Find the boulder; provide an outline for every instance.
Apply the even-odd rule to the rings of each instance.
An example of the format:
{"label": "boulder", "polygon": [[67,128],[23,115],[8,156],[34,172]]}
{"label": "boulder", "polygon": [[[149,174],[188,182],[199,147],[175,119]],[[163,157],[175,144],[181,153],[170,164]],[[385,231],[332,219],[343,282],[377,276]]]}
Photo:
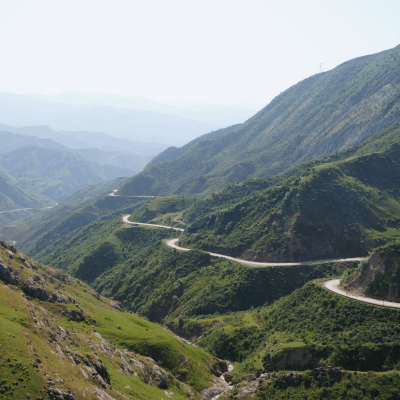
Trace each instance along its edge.
{"label": "boulder", "polygon": [[75,398],[72,394],[68,393],[65,392],[60,389],[54,388],[49,388],[47,391],[48,394],[51,400],[75,400]]}
{"label": "boulder", "polygon": [[168,383],[165,377],[166,373],[166,372],[156,365],[154,365],[151,370],[151,374],[153,379],[158,387],[161,389],[167,389],[168,387]]}
{"label": "boulder", "polygon": [[0,279],[5,282],[9,283],[13,285],[19,285],[21,282],[21,280],[17,271],[16,271],[11,267],[5,264],[0,261]]}
{"label": "boulder", "polygon": [[28,277],[23,284],[22,288],[25,293],[34,298],[36,298],[40,300],[46,301],[50,298],[49,297],[47,290],[37,284],[32,277]]}

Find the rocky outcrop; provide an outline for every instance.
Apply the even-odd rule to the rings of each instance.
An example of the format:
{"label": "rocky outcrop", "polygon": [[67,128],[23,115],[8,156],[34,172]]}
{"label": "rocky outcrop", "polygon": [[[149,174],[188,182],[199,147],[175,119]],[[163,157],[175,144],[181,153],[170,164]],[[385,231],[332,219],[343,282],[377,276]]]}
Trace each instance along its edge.
{"label": "rocky outcrop", "polygon": [[51,400],[75,400],[75,398],[71,393],[67,393],[61,390],[62,389],[53,388],[49,388],[47,391],[48,394]]}
{"label": "rocky outcrop", "polygon": [[371,297],[377,299],[398,302],[400,301],[400,287],[399,283],[400,265],[400,243],[395,243],[386,246],[374,252],[367,262],[361,262],[356,271],[345,280],[343,287],[348,290],[357,295]]}
{"label": "rocky outcrop", "polygon": [[22,282],[17,271],[12,268],[12,267],[5,264],[0,261],[0,278],[3,282],[8,283],[14,285],[18,285]]}
{"label": "rocky outcrop", "polygon": [[[34,298],[36,298],[43,301],[47,301],[49,299],[49,295],[47,291],[44,287],[41,286],[41,280],[36,273],[34,277],[28,277],[24,282],[22,288],[25,293],[30,296]],[[34,278],[38,277],[38,279]]]}
{"label": "rocky outcrop", "polygon": [[225,381],[224,376],[220,376],[222,377],[216,378],[211,382],[213,383],[211,387],[204,389],[200,392],[201,395],[203,400],[211,400],[215,397],[228,390],[229,386],[227,382]]}
{"label": "rocky outcrop", "polygon": [[52,293],[48,300],[50,302],[69,303],[74,303],[75,305],[75,300],[69,295],[65,295],[60,293],[57,291],[56,291]]}
{"label": "rocky outcrop", "polygon": [[161,389],[167,389],[168,387],[168,383],[165,377],[166,376],[166,372],[159,367],[158,365],[154,365],[151,370],[151,374],[156,385]]}

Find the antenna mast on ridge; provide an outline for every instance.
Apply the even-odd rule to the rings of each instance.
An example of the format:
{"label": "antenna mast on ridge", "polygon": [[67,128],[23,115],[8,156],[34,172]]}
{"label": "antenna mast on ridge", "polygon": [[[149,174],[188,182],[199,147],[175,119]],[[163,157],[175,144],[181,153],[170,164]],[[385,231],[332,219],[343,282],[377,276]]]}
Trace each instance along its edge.
{"label": "antenna mast on ridge", "polygon": [[322,64],[324,63],[319,63],[320,67],[320,71],[318,72],[322,73]]}

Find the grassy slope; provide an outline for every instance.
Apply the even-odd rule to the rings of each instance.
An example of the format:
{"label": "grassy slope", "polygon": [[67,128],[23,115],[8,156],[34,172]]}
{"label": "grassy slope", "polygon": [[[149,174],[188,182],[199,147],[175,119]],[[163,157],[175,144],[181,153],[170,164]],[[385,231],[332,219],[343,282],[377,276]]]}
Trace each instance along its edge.
{"label": "grassy slope", "polygon": [[121,189],[122,194],[144,194],[159,195],[164,194],[203,195],[250,177],[275,175],[312,158],[352,147],[366,140],[383,129],[400,121],[400,89],[399,84],[400,46],[390,50],[349,61],[328,72],[313,76],[295,85],[277,97],[266,107],[233,132],[219,138],[201,141],[175,160],[165,163],[153,165],[131,179]]}
{"label": "grassy slope", "polygon": [[[335,156],[336,161],[328,160],[305,165],[290,174],[287,180],[249,196],[240,202],[227,202],[228,208],[220,205],[220,200],[227,197],[227,189],[197,202],[184,213],[183,218],[187,222],[194,221],[181,241],[183,245],[261,260],[281,261],[322,259],[327,258],[364,255],[373,246],[398,237],[400,219],[399,188],[398,184],[400,175],[400,127],[397,125],[368,140],[365,145]],[[240,192],[241,183],[232,192]],[[382,151],[369,154],[375,148]],[[248,185],[255,185],[256,181],[250,181]]]}
{"label": "grassy slope", "polygon": [[[159,398],[165,394],[156,387],[145,384],[142,380],[134,376],[126,376],[119,372],[122,362],[116,350],[125,351],[126,358],[133,357],[151,367],[152,363],[139,355],[152,357],[171,373],[179,376],[196,391],[208,386],[212,376],[208,371],[213,361],[212,357],[201,350],[184,344],[162,328],[132,314],[117,311],[110,306],[110,301],[104,298],[96,297],[79,281],[64,277],[58,272],[54,273],[46,267],[36,264],[36,270],[32,270],[15,255],[11,261],[3,247],[0,251],[0,258],[18,271],[23,280],[36,274],[47,280],[46,289],[50,293],[56,290],[60,293],[72,296],[77,304],[50,303],[38,300],[26,301],[20,294],[21,288],[0,284],[0,319],[2,328],[0,332],[0,392],[4,398],[23,396],[28,393],[35,399],[41,396],[43,386],[50,376],[58,388],[65,390],[68,386],[78,399],[82,390],[89,396],[98,383],[94,380],[86,381],[81,371],[82,363],[77,366],[68,359],[68,353],[80,358],[79,354],[85,354],[86,358],[96,359],[99,355],[110,374],[113,390],[107,389],[108,393],[117,399],[121,399],[116,390],[138,399]],[[68,319],[60,313],[60,310],[81,309],[91,325]],[[169,390],[174,391],[179,399],[184,399],[186,391],[171,374]],[[112,357],[101,350],[104,345],[111,348]],[[66,339],[59,341],[63,329],[68,333]],[[98,334],[110,342],[102,342]],[[35,370],[34,364],[39,365]],[[41,360],[38,364],[36,358]]]}

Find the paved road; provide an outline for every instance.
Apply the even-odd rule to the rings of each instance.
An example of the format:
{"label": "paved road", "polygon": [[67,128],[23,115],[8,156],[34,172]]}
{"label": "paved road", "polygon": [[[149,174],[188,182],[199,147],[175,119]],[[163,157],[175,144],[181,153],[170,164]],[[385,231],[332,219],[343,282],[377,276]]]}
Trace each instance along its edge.
{"label": "paved road", "polygon": [[[123,217],[123,222],[130,224],[137,225],[147,226],[154,227],[169,229],[171,229],[183,232],[184,230],[184,229],[173,227],[161,225],[152,224],[146,223],[132,222],[127,219],[131,216],[130,215],[126,215],[124,216]],[[178,240],[180,239],[175,239]],[[189,248],[188,250],[190,250]]]}
{"label": "paved road", "polygon": [[337,294],[356,300],[376,305],[395,308],[400,308],[400,303],[391,302],[387,301],[379,300],[362,296],[352,294],[340,287],[340,279],[335,279],[333,280],[326,281],[322,284],[325,288]]}
{"label": "paved road", "polygon": [[[240,263],[244,265],[263,267],[274,266],[284,266],[305,265],[316,264],[320,263],[333,262],[360,261],[367,260],[367,257],[347,258],[342,258],[321,260],[309,261],[293,263],[278,263],[256,262],[246,260],[232,257],[217,253],[207,252],[209,254],[214,257],[218,257],[223,258],[234,261]],[[141,225],[162,228],[169,229],[173,229],[179,231],[184,232],[184,229],[161,225],[132,222],[127,219],[131,216],[129,215],[123,216],[123,222],[136,225]],[[179,238],[176,238],[165,241],[167,245],[172,248],[183,251],[190,251],[191,249],[181,247],[177,245]]]}
{"label": "paved road", "polygon": [[35,210],[33,209],[37,210],[44,209],[49,209],[53,208],[59,204],[57,202],[55,206],[44,207],[42,208],[24,208],[12,210],[2,211],[1,210],[0,214],[5,213],[15,212],[19,211],[30,210]]}
{"label": "paved road", "polygon": [[136,196],[118,195],[115,193],[119,190],[113,190],[112,193],[109,194],[109,196],[116,197],[124,197],[141,198],[151,198],[162,197],[160,196],[144,196],[140,195]]}

